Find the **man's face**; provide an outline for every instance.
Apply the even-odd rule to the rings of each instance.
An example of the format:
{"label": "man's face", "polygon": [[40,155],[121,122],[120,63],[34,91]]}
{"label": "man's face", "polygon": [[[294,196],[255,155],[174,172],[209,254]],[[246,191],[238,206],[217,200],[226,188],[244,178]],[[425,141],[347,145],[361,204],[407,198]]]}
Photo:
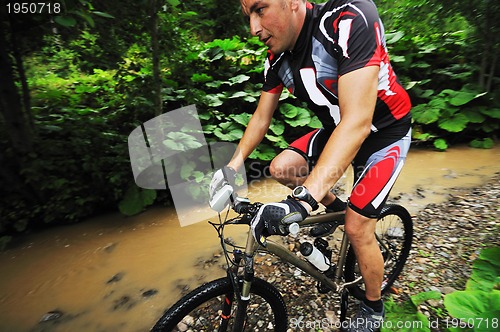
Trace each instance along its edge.
{"label": "man's face", "polygon": [[292,0],[240,0],[243,13],[249,18],[250,24],[250,31],[252,35],[257,36],[269,48],[272,53],[277,54],[293,48],[297,37],[296,25],[292,17],[294,13],[292,9]]}

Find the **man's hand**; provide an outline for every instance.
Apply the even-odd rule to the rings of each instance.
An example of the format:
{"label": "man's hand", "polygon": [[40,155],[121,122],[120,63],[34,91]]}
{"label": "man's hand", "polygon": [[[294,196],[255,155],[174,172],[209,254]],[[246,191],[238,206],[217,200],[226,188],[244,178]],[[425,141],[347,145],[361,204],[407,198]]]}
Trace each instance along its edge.
{"label": "man's hand", "polygon": [[225,166],[225,167],[216,171],[213,176],[210,185],[209,191],[210,199],[212,199],[217,192],[224,184],[228,184],[234,187],[235,183],[236,171],[229,167]]}
{"label": "man's hand", "polygon": [[288,196],[288,198],[278,203],[272,203],[263,205],[259,210],[257,214],[252,221],[251,226],[254,237],[259,244],[265,246],[265,237],[277,234],[282,235],[286,235],[289,233],[288,226],[293,223],[298,223],[304,220],[309,214],[305,207],[298,201]]}
{"label": "man's hand", "polygon": [[220,213],[227,205],[230,199],[230,197],[234,192],[236,173],[232,168],[225,166],[225,167],[216,171],[213,176],[209,189],[209,204],[212,209]]}

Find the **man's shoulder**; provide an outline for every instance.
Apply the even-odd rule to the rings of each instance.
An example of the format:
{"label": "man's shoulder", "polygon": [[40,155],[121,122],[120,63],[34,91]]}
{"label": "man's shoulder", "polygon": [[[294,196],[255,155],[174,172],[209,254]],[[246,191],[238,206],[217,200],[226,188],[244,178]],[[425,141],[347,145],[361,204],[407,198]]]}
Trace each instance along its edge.
{"label": "man's shoulder", "polygon": [[324,3],[319,4],[315,4],[313,8],[313,15],[316,17],[322,17],[325,13],[329,13],[329,16],[335,13],[339,14],[349,9],[355,8],[362,11],[371,10],[376,10],[376,5],[370,0],[331,0]]}

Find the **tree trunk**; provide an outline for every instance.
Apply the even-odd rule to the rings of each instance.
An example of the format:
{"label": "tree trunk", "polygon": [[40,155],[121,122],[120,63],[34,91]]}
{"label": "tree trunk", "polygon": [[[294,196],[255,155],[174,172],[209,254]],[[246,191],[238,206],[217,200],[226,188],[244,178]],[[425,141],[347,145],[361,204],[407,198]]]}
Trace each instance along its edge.
{"label": "tree trunk", "polygon": [[11,42],[12,48],[17,70],[21,84],[22,92],[22,108],[24,112],[24,116],[30,127],[34,132],[35,128],[33,116],[31,110],[31,102],[30,93],[23,62],[21,53],[18,46],[17,41],[17,37],[15,33],[15,29],[12,29],[12,20],[11,23]]}
{"label": "tree trunk", "polygon": [[150,0],[150,21],[151,29],[150,27],[151,39],[152,58],[153,70],[153,89],[154,101],[155,115],[157,116],[163,113],[162,106],[161,86],[160,67],[159,47],[158,36],[158,0]]}
{"label": "tree trunk", "polygon": [[487,92],[491,92],[493,79],[495,74],[496,66],[498,58],[498,53],[495,52],[493,56],[492,61],[490,66],[490,70],[488,75],[488,79],[486,82],[486,90]]}
{"label": "tree trunk", "polygon": [[21,100],[18,89],[15,84],[15,80],[11,62],[10,63],[8,50],[11,48],[7,44],[7,35],[4,24],[0,24],[0,112],[3,117],[3,124],[7,133],[13,148],[17,155],[21,156],[29,153],[33,151],[33,147],[34,133],[29,123],[24,114]]}

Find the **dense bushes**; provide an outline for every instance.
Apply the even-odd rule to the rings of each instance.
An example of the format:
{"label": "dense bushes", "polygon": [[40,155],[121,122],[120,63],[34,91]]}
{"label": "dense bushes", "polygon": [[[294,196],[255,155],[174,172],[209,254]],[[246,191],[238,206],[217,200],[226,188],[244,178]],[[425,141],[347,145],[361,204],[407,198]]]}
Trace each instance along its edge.
{"label": "dense bushes", "polygon": [[389,34],[388,42],[391,50],[393,64],[409,90],[414,104],[412,111],[414,122],[413,138],[418,142],[431,142],[436,149],[446,150],[449,143],[470,143],[473,147],[491,148],[497,131],[500,127],[500,95],[496,93],[486,93],[475,82],[476,68],[472,64],[467,62],[467,52],[464,50],[466,35],[463,31],[454,33],[439,33],[424,37],[420,36],[412,37],[400,32]]}
{"label": "dense bushes", "polygon": [[[136,9],[131,5],[112,15],[131,18],[127,24],[122,20],[109,21],[110,29],[93,29],[83,26],[75,33],[47,34],[40,49],[28,53],[24,59],[31,97],[33,123],[36,134],[34,152],[28,155],[16,154],[5,131],[0,131],[2,177],[7,183],[0,188],[3,201],[0,210],[0,234],[22,231],[31,226],[77,221],[106,209],[114,209],[121,203],[122,210],[128,213],[136,212],[154,201],[169,203],[169,193],[142,191],[134,185],[127,150],[127,137],[134,128],[155,116],[154,101],[155,93],[150,33],[134,17]],[[158,12],[159,20],[161,95],[163,110],[167,111],[192,104],[196,104],[208,140],[236,142],[240,139],[254,109],[259,95],[265,50],[256,39],[236,36],[222,39],[212,38],[218,33],[216,19],[207,13],[199,14],[193,1],[181,4],[173,0],[167,3],[187,7],[177,11],[169,7]],[[393,64],[403,84],[409,89],[414,105],[414,140],[441,149],[458,142],[466,142],[478,147],[488,147],[492,145],[499,127],[500,97],[494,88],[487,94],[474,83],[479,70],[477,64],[472,61],[467,42],[468,30],[454,32],[422,30],[417,34],[413,24],[403,25],[401,30],[388,33],[388,44]],[[300,102],[285,93],[264,141],[250,157],[265,164],[291,140],[320,125],[318,119],[306,110]],[[383,13],[401,10],[385,22],[387,30],[405,21],[404,10],[389,6]],[[219,18],[236,25],[240,20],[226,16]],[[460,18],[450,23],[454,28],[465,19]],[[237,3],[228,13],[239,10]],[[239,26],[237,30],[242,33],[246,28]],[[210,10],[218,11],[214,3]]]}

